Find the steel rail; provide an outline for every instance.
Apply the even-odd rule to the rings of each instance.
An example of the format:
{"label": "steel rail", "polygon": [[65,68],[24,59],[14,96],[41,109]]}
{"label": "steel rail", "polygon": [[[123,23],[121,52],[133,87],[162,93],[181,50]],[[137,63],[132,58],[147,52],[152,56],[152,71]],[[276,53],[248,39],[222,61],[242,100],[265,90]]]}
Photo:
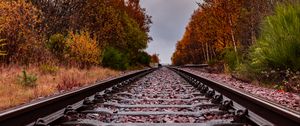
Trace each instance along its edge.
{"label": "steel rail", "polygon": [[181,66],[181,67],[185,67],[196,68],[208,67],[208,64],[189,64],[185,65]]}
{"label": "steel rail", "polygon": [[[256,96],[250,94],[237,89],[215,81],[207,78],[200,75],[197,75],[185,70],[178,68],[176,68],[172,67],[171,70],[184,74],[197,80],[224,95],[235,102],[241,105],[250,111],[270,122],[274,125],[283,126],[299,126],[300,124],[300,113],[294,110],[287,108],[275,103]],[[261,120],[256,117],[251,117],[250,113],[248,118],[252,118],[255,120]]]}
{"label": "steel rail", "polygon": [[74,104],[82,100],[87,97],[89,97],[98,92],[105,90],[105,89],[113,86],[114,85],[137,76],[142,76],[147,74],[155,70],[156,69],[143,69],[145,70],[141,70],[125,75],[119,77],[106,80],[96,83],[90,86],[85,87],[72,91],[62,94],[55,96],[54,96],[37,101],[33,103],[29,103],[24,105],[0,112],[0,126],[19,126],[31,124],[38,120],[40,118],[46,117],[47,116],[58,111],[60,111],[67,107],[66,106]]}

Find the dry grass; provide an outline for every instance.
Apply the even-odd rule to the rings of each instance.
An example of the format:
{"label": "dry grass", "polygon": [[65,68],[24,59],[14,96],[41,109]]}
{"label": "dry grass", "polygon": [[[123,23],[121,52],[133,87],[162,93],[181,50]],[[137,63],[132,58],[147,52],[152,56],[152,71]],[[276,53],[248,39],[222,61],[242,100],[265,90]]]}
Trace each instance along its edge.
{"label": "dry grass", "polygon": [[24,67],[11,65],[9,66],[0,66],[0,110],[2,110],[22,104],[38,98],[43,97],[49,96],[59,92],[63,90],[69,90],[76,87],[79,87],[90,84],[98,80],[102,80],[110,77],[117,76],[121,73],[120,72],[105,68],[97,67],[93,67],[89,69],[67,68],[60,67],[58,71],[54,74],[46,74],[40,70],[40,67],[34,66],[30,66],[25,68],[26,72],[37,76],[37,87],[32,88],[23,86],[18,84],[17,77],[21,74]]}

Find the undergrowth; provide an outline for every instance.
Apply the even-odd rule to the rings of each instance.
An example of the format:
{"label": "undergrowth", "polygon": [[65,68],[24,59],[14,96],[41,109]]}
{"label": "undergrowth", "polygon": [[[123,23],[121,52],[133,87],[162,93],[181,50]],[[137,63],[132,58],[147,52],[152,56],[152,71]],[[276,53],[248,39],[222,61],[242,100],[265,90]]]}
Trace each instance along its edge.
{"label": "undergrowth", "polygon": [[106,68],[98,67],[92,67],[88,69],[81,69],[73,67],[72,68],[63,66],[57,66],[59,70],[54,74],[46,74],[41,71],[41,66],[33,65],[27,66],[24,71],[24,66],[14,65],[8,65],[0,64],[0,110],[6,109],[12,107],[28,102],[36,98],[42,97],[46,97],[62,91],[68,91],[74,88],[90,84],[92,84],[97,80],[101,80],[105,79],[109,77],[118,76],[120,73],[117,71]]}
{"label": "undergrowth", "polygon": [[58,82],[57,88],[59,91],[63,91],[72,89],[73,88],[80,87],[81,85],[80,80],[74,76],[70,75],[64,75],[59,83]]}
{"label": "undergrowth", "polygon": [[300,32],[300,4],[293,5],[279,5],[277,6],[275,15],[267,17],[264,22],[262,29],[262,33],[260,37],[255,45],[253,45],[251,53],[250,52],[251,58],[251,65],[257,67],[255,68],[259,70],[270,69],[275,69],[280,68],[278,69],[285,70],[290,69],[294,71],[300,70],[300,36],[299,38]]}
{"label": "undergrowth", "polygon": [[59,70],[59,67],[58,67],[54,65],[42,64],[39,68],[41,72],[41,73],[46,74],[51,74],[55,75]]}
{"label": "undergrowth", "polygon": [[298,71],[300,70],[300,8],[300,4],[285,4],[281,5],[277,5],[274,15],[268,16],[266,17],[264,22],[262,25],[262,32],[256,43],[250,48],[250,52],[246,60],[244,60],[240,63],[236,64],[234,61],[235,57],[230,53],[226,53],[225,59],[229,59],[229,68],[234,69],[239,78],[245,79],[253,81],[257,80],[264,84],[271,86],[276,89],[284,91],[295,92],[300,92],[300,76]]}
{"label": "undergrowth", "polygon": [[18,75],[18,83],[22,85],[23,86],[27,87],[31,87],[32,88],[37,86],[36,80],[37,82],[37,76],[32,74],[27,73],[24,69],[21,74],[22,75]]}

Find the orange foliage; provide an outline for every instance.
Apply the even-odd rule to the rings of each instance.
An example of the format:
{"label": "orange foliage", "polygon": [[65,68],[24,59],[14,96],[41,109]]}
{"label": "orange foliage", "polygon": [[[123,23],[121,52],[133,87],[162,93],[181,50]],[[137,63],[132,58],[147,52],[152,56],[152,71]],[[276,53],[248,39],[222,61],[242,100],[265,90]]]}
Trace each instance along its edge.
{"label": "orange foliage", "polygon": [[153,54],[151,57],[151,62],[154,63],[159,63],[160,59],[159,61],[159,55],[157,54]]}
{"label": "orange foliage", "polygon": [[130,17],[134,18],[139,25],[142,30],[146,32],[149,32],[150,30],[150,25],[148,25],[152,23],[151,18],[151,16],[147,15],[145,11],[145,9],[140,7],[140,0],[127,0],[126,5],[127,5],[126,8],[127,13],[131,16]]}
{"label": "orange foliage", "polygon": [[0,40],[0,56],[2,56],[6,55],[6,52],[4,51],[2,51],[2,49],[5,45],[6,44],[1,42],[5,40],[1,39]]}
{"label": "orange foliage", "polygon": [[[59,36],[59,41],[63,41],[70,32],[89,31],[90,36],[95,37],[98,50],[101,50],[110,47],[116,48],[125,54],[129,54],[131,58],[136,56],[134,55],[143,51],[146,47],[151,38],[148,33],[151,22],[150,17],[146,14],[145,9],[140,6],[140,0],[0,0],[0,38],[5,40],[7,44],[4,48],[7,53],[5,57],[0,59],[0,63],[20,63],[27,64],[34,63],[38,61],[49,61],[44,58],[49,58],[56,61],[56,59],[60,61],[64,64],[69,64],[63,61],[61,54],[66,48],[59,45],[48,45],[51,44],[56,44],[52,40]],[[90,55],[87,59],[83,58],[83,62],[88,62],[94,64],[100,64],[101,60],[96,61],[95,57],[91,62],[92,53],[98,53],[98,51],[94,52],[80,50],[77,54],[80,52]],[[136,64],[134,59],[130,59],[132,64]],[[52,53],[52,54],[44,48],[48,47]],[[3,53],[2,45],[0,46],[1,54]],[[88,47],[83,46],[82,48],[88,49]],[[51,58],[53,54],[54,54],[55,58]],[[96,56],[100,54],[92,54]],[[74,55],[72,59],[74,60]]]}
{"label": "orange foliage", "polygon": [[148,34],[151,21],[150,19],[151,17],[147,15],[144,8],[141,8],[139,0],[74,0],[55,0],[51,1],[47,0],[31,0],[43,13],[45,17],[43,23],[47,30],[45,32],[47,37],[51,36],[58,33],[63,34],[67,34],[69,29],[76,31],[80,31],[82,29],[86,29],[92,33],[97,37],[98,44],[102,47],[107,46],[111,46],[121,48],[127,45],[126,36],[126,23],[124,19],[125,15],[134,20],[134,22],[138,24],[138,29],[145,33],[148,40],[150,38]]}
{"label": "orange foliage", "polygon": [[247,49],[255,39],[255,38],[259,32],[259,24],[262,20],[263,17],[270,13],[272,7],[271,0],[250,0],[252,1],[244,0],[205,0],[202,4],[198,3],[199,7],[192,16],[185,33],[183,37],[177,44],[176,50],[172,57],[173,64],[178,65],[193,63],[195,64],[200,63],[206,63],[214,59],[219,58],[223,51],[227,48],[232,48],[236,54],[243,49]]}
{"label": "orange foliage", "polygon": [[89,32],[84,32],[78,33],[70,32],[66,40],[66,48],[65,57],[76,61],[82,65],[84,66],[92,64],[98,64],[100,63],[100,59],[101,50],[98,48],[96,38],[91,38]]}
{"label": "orange foliage", "polygon": [[41,15],[40,11],[35,8],[31,3],[25,2],[25,0],[20,0],[12,1],[0,0],[0,27],[1,29],[0,34],[0,38],[4,39],[6,44],[5,49],[7,55],[4,61],[9,62],[15,62],[28,63],[37,61],[41,61],[44,57],[40,57],[41,54],[46,54],[43,52],[46,52],[42,45],[42,38],[40,34],[40,29],[39,25],[41,22],[41,18],[40,20]]}

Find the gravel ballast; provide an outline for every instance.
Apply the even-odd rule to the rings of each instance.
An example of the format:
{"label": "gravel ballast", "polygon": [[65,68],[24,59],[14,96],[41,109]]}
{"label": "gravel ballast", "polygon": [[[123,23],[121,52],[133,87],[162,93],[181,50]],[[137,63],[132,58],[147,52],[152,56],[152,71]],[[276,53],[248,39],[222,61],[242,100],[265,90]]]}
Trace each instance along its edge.
{"label": "gravel ballast", "polygon": [[223,74],[209,73],[205,72],[198,68],[180,68],[182,69],[190,72],[194,74],[202,76],[213,80],[233,87],[249,93],[266,99],[269,101],[275,102],[279,104],[297,111],[300,112],[300,94],[291,93],[289,92],[285,92],[274,89],[267,88],[252,84],[240,81],[228,75]]}

